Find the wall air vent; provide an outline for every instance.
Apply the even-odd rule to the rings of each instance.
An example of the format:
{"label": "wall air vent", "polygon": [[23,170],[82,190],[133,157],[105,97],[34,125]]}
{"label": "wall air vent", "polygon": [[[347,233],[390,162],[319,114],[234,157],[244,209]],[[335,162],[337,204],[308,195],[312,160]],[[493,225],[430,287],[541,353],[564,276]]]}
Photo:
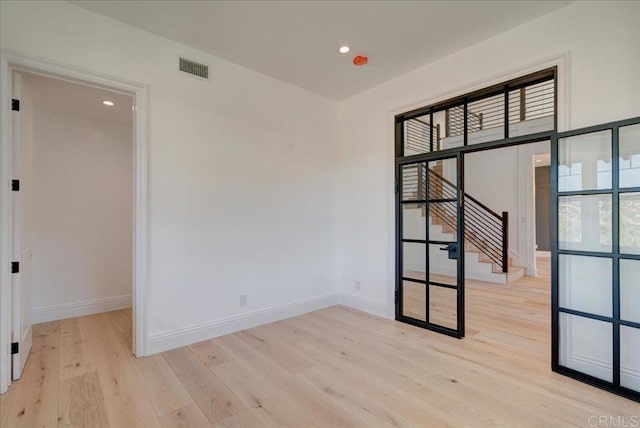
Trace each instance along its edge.
{"label": "wall air vent", "polygon": [[207,80],[209,80],[209,66],[187,59],[183,57],[179,57],[179,70],[188,74]]}

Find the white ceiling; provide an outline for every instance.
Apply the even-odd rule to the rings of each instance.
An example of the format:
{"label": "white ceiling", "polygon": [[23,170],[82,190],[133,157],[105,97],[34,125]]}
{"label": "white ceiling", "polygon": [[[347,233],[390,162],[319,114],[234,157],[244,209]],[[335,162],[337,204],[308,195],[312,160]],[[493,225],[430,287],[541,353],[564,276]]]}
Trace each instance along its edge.
{"label": "white ceiling", "polygon": [[[343,99],[377,85],[394,77],[441,58],[564,6],[571,1],[235,1],[86,1],[71,1],[77,5],[201,50],[273,77],[334,99]],[[350,61],[357,53],[369,56],[369,65],[355,68]],[[343,42],[353,47],[349,54],[341,55],[336,51]]]}
{"label": "white ceiling", "polygon": [[[23,80],[28,86],[35,109],[59,114],[109,122],[132,127],[133,119],[133,114],[132,110],[133,100],[132,96],[54,78],[23,72]],[[102,100],[109,100],[114,102],[114,106],[109,107],[102,104]]]}

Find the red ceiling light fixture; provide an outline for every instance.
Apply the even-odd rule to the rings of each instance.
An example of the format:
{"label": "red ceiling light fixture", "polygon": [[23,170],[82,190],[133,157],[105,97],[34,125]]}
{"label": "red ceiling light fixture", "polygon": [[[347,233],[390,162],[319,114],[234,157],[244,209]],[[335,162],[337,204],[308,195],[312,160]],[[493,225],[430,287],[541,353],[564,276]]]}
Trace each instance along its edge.
{"label": "red ceiling light fixture", "polygon": [[368,62],[368,57],[364,55],[358,55],[353,58],[353,65],[356,66],[362,66],[367,64]]}

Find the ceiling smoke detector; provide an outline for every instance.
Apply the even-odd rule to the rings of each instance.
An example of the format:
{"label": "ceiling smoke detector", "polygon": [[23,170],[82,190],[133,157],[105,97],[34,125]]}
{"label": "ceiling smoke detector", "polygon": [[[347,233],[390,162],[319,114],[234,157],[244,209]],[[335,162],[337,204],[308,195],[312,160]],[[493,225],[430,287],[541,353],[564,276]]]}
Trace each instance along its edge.
{"label": "ceiling smoke detector", "polygon": [[364,55],[358,55],[353,58],[353,65],[356,66],[363,66],[367,64],[368,62],[368,57]]}

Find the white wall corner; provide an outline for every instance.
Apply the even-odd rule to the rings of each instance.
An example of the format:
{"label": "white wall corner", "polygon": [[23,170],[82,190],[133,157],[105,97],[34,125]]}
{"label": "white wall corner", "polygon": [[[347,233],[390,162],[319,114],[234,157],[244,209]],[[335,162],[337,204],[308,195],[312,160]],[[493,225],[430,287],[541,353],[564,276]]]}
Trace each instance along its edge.
{"label": "white wall corner", "polygon": [[132,306],[132,295],[124,295],[122,296],[111,297],[85,301],[76,302],[65,304],[55,305],[39,308],[34,308],[32,312],[32,322],[34,324],[94,314],[124,309]]}
{"label": "white wall corner", "polygon": [[329,307],[338,304],[338,297],[336,293],[326,294],[283,305],[213,321],[197,324],[160,333],[150,335],[146,342],[146,356],[184,346],[269,323],[275,322]]}

